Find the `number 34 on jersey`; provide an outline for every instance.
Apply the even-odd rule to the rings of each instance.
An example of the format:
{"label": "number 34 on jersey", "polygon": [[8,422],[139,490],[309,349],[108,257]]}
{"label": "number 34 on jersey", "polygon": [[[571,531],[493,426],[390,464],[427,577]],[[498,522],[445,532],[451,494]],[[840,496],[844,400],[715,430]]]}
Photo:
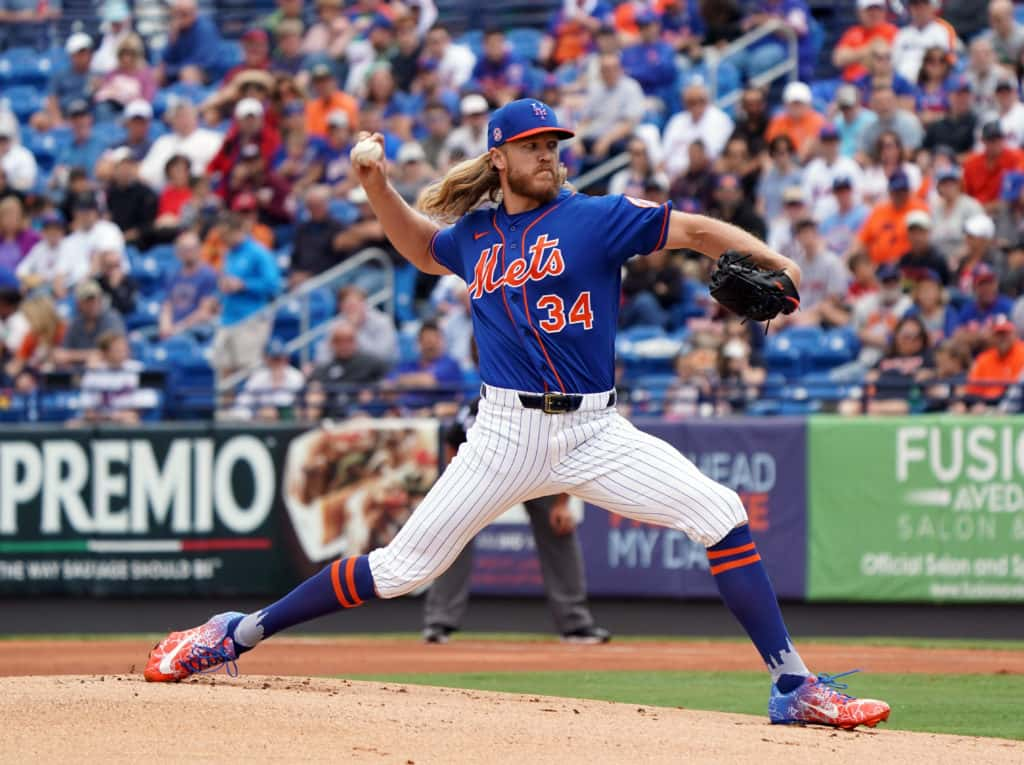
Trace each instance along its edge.
{"label": "number 34 on jersey", "polygon": [[[478,299],[503,287],[518,288],[530,281],[540,281],[548,276],[557,276],[564,271],[565,265],[557,238],[550,240],[543,233],[529,249],[530,259],[518,258],[510,261],[502,274],[496,274],[504,244],[495,244],[482,251],[474,269],[474,278],[468,289],[471,299]],[[547,314],[539,323],[540,328],[548,333],[560,332],[569,324],[581,324],[586,331],[593,328],[593,316],[589,290],[580,293],[567,312],[563,297],[556,294],[545,294],[535,303],[537,310]]]}

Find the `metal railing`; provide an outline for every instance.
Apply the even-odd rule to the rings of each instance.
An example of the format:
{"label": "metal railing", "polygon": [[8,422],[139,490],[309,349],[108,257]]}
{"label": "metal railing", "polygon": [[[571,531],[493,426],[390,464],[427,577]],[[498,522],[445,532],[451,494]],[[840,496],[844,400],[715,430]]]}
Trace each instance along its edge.
{"label": "metal railing", "polygon": [[710,46],[703,49],[709,77],[708,89],[717,106],[724,109],[738,101],[741,91],[737,89],[720,97],[718,92],[719,70],[723,61],[742,52],[758,42],[770,36],[780,36],[786,38],[787,56],[784,61],[749,78],[749,86],[764,87],[780,77],[786,77],[790,80],[794,80],[799,68],[797,35],[788,25],[778,20],[772,20],[762,24],[721,48]]}
{"label": "metal railing", "polygon": [[[244,320],[243,324],[265,321],[273,322],[279,312],[292,308],[291,304],[299,300],[299,335],[286,344],[288,354],[298,352],[303,365],[310,360],[310,347],[325,335],[334,320],[334,315],[315,325],[311,325],[311,302],[313,293],[325,288],[337,289],[350,281],[349,277],[360,267],[371,264],[380,266],[385,282],[385,287],[368,294],[367,303],[372,306],[382,308],[393,316],[395,291],[393,266],[389,254],[380,248],[367,248],[323,273],[304,282],[297,288],[283,295]],[[232,391],[251,374],[259,365],[237,371],[217,381],[218,392]]]}

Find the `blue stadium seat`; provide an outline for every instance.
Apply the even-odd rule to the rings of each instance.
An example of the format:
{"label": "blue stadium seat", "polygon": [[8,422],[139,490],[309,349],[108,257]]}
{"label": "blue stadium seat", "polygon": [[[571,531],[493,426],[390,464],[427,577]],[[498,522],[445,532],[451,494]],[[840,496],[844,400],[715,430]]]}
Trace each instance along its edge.
{"label": "blue stadium seat", "polygon": [[769,372],[779,374],[788,379],[799,377],[803,371],[803,355],[800,349],[787,334],[769,336],[765,345],[764,356],[765,365]]}
{"label": "blue stadium seat", "polygon": [[506,37],[515,52],[526,61],[533,62],[537,60],[544,33],[538,29],[527,27],[512,28],[506,32]]}
{"label": "blue stadium seat", "polygon": [[151,299],[147,299],[140,302],[136,307],[136,311],[124,317],[126,328],[131,331],[157,325],[159,320],[159,314],[161,306],[159,302]]}
{"label": "blue stadium seat", "polygon": [[4,90],[4,97],[7,101],[11,110],[22,125],[26,124],[31,116],[44,107],[44,96],[42,92],[32,85],[14,85]]}
{"label": "blue stadium seat", "polygon": [[482,55],[483,33],[483,29],[472,29],[465,32],[457,38],[456,42],[471,49],[478,58]]}
{"label": "blue stadium seat", "polygon": [[273,339],[289,342],[299,336],[301,325],[301,305],[298,299],[288,301],[278,312],[274,318],[272,333]]}
{"label": "blue stadium seat", "polygon": [[45,174],[49,174],[54,167],[56,158],[61,146],[58,136],[52,133],[40,133],[27,128],[22,134],[22,143],[35,157],[39,170]]}
{"label": "blue stadium seat", "polygon": [[417,340],[417,330],[404,329],[398,333],[399,362],[406,362],[415,360],[419,355]]}
{"label": "blue stadium seat", "polygon": [[812,102],[816,111],[823,114],[828,112],[829,106],[835,97],[835,93],[842,83],[842,80],[836,79],[828,79],[824,80],[814,80],[809,83],[812,95]]}
{"label": "blue stadium seat", "polygon": [[844,328],[829,331],[823,334],[818,344],[810,350],[809,358],[811,371],[827,370],[854,360],[857,354],[859,344],[855,334],[850,330]]}
{"label": "blue stadium seat", "polygon": [[49,422],[63,422],[77,417],[83,414],[79,391],[51,391],[43,393],[40,397],[40,419]]}
{"label": "blue stadium seat", "polygon": [[336,314],[337,307],[334,293],[330,289],[322,288],[310,293],[309,297],[310,305],[310,326],[312,327],[329,320]]}
{"label": "blue stadium seat", "polygon": [[132,276],[137,282],[142,293],[147,296],[164,289],[166,284],[165,271],[160,261],[148,255],[129,258]]}
{"label": "blue stadium seat", "polygon": [[415,287],[419,273],[416,268],[410,264],[404,264],[396,267],[394,275],[395,305],[395,317],[399,325],[416,320],[414,301]]}
{"label": "blue stadium seat", "polygon": [[15,47],[7,50],[0,57],[0,83],[7,85],[26,85],[40,90],[47,85],[50,75],[50,61],[33,49],[24,47]]}
{"label": "blue stadium seat", "polygon": [[[223,40],[219,49],[216,62],[209,70],[211,81],[216,82],[222,79],[228,71],[242,62],[243,58],[243,54],[241,46],[239,42],[232,40]],[[200,101],[192,101],[196,104]]]}

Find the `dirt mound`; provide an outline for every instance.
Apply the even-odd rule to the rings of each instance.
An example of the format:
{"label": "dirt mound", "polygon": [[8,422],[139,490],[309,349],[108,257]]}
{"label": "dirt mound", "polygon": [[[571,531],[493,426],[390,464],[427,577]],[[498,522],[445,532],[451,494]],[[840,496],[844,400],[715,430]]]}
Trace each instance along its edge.
{"label": "dirt mound", "polygon": [[[460,638],[445,646],[427,646],[415,640],[387,638],[330,638],[314,639],[275,637],[241,660],[243,674],[312,675],[534,671],[559,670],[708,671],[763,670],[762,662],[752,646],[720,642],[616,642],[603,646],[577,646],[545,641],[483,641]],[[922,649],[900,646],[862,646],[809,643],[800,650],[810,667],[834,673],[856,667],[870,673],[907,673],[1024,674],[1024,652],[1003,650]],[[32,641],[0,641],[0,675],[110,674],[129,673],[141,668],[155,639],[148,640]]]}
{"label": "dirt mound", "polygon": [[258,676],[206,678],[180,684],[147,684],[137,675],[100,676],[14,677],[0,679],[0,762],[232,762],[242,760],[290,762],[455,763],[642,763],[716,762],[741,763],[901,762],[958,763],[1020,763],[1022,745],[1002,740],[878,730],[848,733],[819,728],[771,727],[764,718],[580,700],[362,682]]}

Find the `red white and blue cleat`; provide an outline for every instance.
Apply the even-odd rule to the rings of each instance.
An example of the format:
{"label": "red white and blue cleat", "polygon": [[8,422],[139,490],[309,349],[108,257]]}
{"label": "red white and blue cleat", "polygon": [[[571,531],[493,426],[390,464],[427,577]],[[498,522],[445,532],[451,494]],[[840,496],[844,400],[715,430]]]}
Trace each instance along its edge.
{"label": "red white and blue cleat", "polygon": [[190,629],[171,633],[154,647],[150,653],[144,672],[145,680],[152,682],[172,682],[179,681],[194,674],[212,672],[224,667],[230,676],[238,676],[236,661],[238,655],[232,637],[228,635],[228,627],[231,621],[245,615],[237,612],[226,612],[212,617],[204,624]]}
{"label": "red white and blue cleat", "polygon": [[886,702],[870,699],[858,699],[841,692],[848,688],[847,684],[838,682],[839,678],[851,675],[859,669],[834,675],[822,674],[807,677],[804,683],[789,693],[781,693],[773,682],[769,702],[769,716],[772,724],[811,724],[824,725],[844,729],[852,729],[860,725],[873,727],[889,718],[890,708]]}

